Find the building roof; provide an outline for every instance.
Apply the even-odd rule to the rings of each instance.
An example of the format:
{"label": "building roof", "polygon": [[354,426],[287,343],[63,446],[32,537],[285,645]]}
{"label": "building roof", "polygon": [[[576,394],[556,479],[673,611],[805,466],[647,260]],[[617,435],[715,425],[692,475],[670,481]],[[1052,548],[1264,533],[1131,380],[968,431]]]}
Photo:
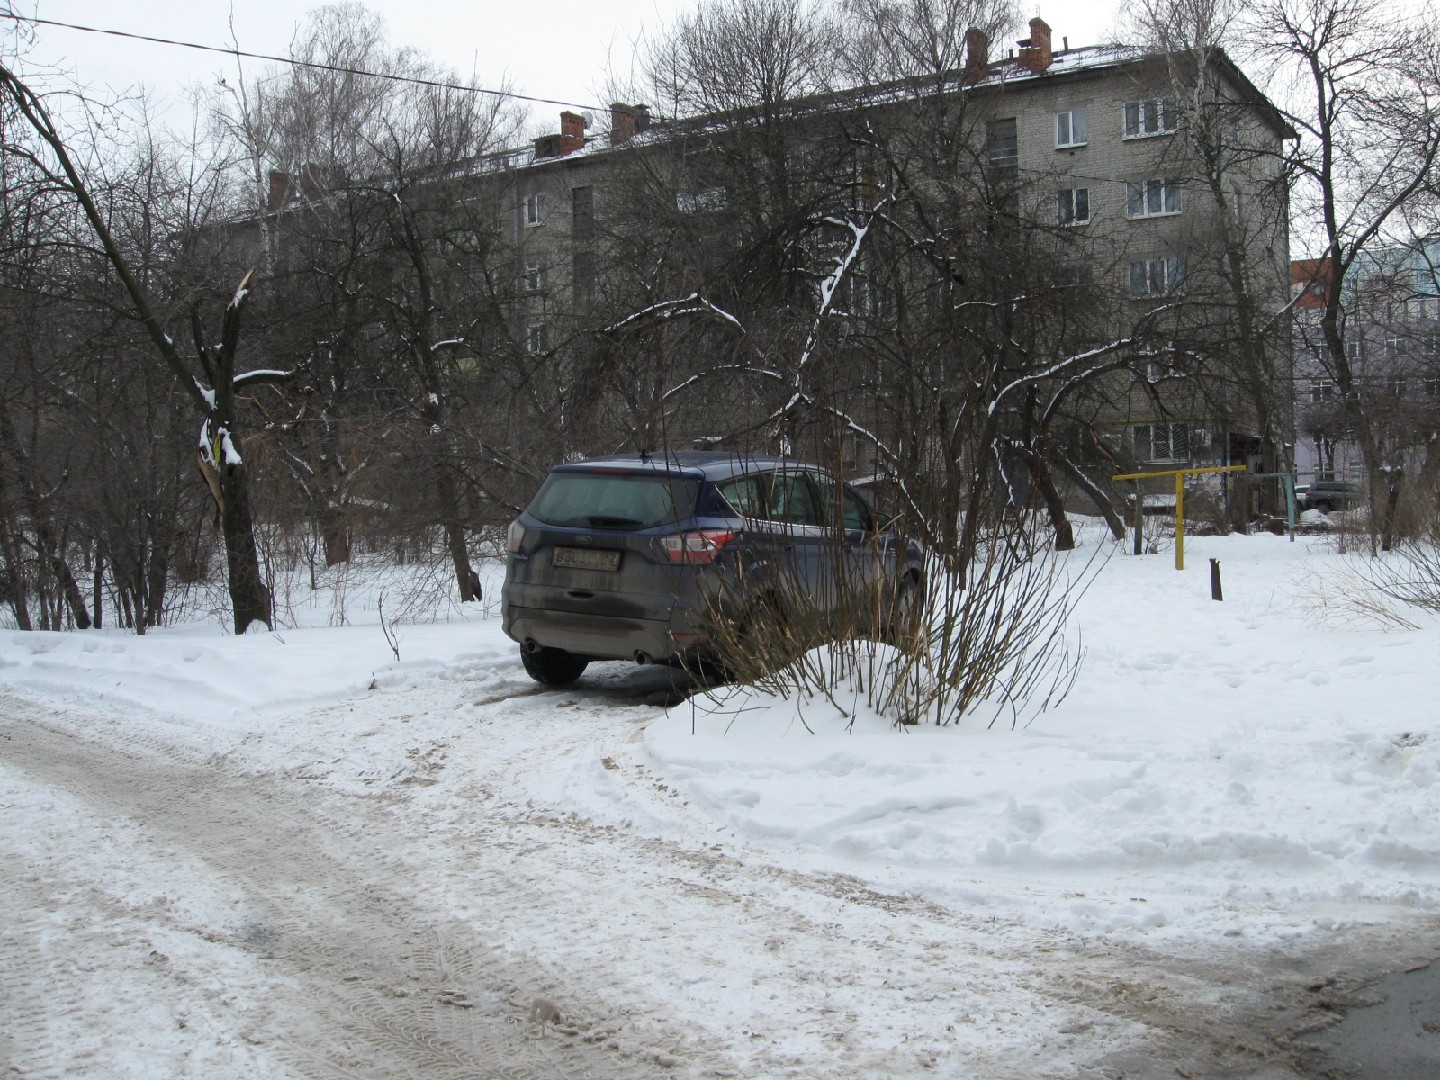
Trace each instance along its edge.
{"label": "building roof", "polygon": [[[914,100],[919,95],[954,92],[991,92],[1100,73],[1109,70],[1155,64],[1163,59],[1194,63],[1198,60],[1215,67],[1282,140],[1299,137],[1279,111],[1220,48],[1167,55],[1128,45],[1100,45],[1061,49],[1049,55],[1049,62],[1040,71],[1021,54],[985,64],[985,74],[977,80],[961,68],[935,76],[914,77],[804,96],[785,103],[788,116],[859,109]],[[561,156],[538,157],[535,145],[494,154],[480,160],[495,168],[522,168],[606,152],[621,144],[639,146],[662,143],[678,133],[695,134],[710,128],[719,130],[735,122],[734,113],[715,113],[691,117],[657,119],[648,129],[615,139],[612,131],[586,137],[581,145]]]}

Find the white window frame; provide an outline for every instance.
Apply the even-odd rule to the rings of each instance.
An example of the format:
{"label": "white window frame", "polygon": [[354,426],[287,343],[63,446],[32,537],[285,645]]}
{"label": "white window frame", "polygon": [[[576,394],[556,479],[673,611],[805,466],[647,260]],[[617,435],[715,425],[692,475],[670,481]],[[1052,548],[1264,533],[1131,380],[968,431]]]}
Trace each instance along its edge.
{"label": "white window frame", "polygon": [[1139,139],[1174,134],[1178,129],[1178,99],[1171,97],[1161,97],[1124,102],[1122,110],[1122,130],[1124,139]]}
{"label": "white window frame", "polygon": [[527,227],[535,227],[545,224],[545,196],[543,192],[533,192],[524,197],[524,209],[525,223]]}
{"label": "white window frame", "polygon": [[[1057,221],[1062,226],[1074,226],[1087,224],[1090,220],[1090,203],[1088,187],[1074,187],[1060,190],[1057,194]],[[1081,212],[1083,203],[1083,215]]]}
{"label": "white window frame", "polygon": [[[1132,298],[1144,299],[1174,295],[1183,289],[1185,275],[1183,259],[1177,256],[1162,256],[1154,258],[1131,261],[1129,265],[1129,291]],[[1143,283],[1143,289],[1136,287]]]}
{"label": "white window frame", "polygon": [[546,272],[544,266],[536,261],[527,261],[525,266],[524,283],[525,290],[529,292],[539,292],[545,290],[546,280]]}
{"label": "white window frame", "polygon": [[1126,213],[1129,218],[1136,219],[1178,215],[1182,210],[1180,187],[1176,178],[1161,178],[1152,178],[1141,181],[1127,181],[1126,186]]}
{"label": "white window frame", "polygon": [[1174,463],[1187,461],[1189,457],[1189,434],[1184,423],[1157,422],[1132,425],[1132,441],[1137,457],[1143,461],[1161,463]]}
{"label": "white window frame", "polygon": [[1085,146],[1088,142],[1088,127],[1085,107],[1079,107],[1055,113],[1055,145],[1058,150]]}
{"label": "white window frame", "polygon": [[526,352],[530,355],[540,355],[546,351],[546,326],[542,323],[534,322],[526,325]]}

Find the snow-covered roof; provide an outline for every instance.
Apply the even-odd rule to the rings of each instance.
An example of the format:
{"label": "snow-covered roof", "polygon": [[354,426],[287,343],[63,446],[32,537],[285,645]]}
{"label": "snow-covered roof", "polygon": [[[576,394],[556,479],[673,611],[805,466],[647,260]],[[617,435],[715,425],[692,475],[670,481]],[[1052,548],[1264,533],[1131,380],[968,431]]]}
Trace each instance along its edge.
{"label": "snow-covered roof", "polygon": [[[1009,56],[988,64],[984,78],[972,83],[967,81],[961,68],[936,77],[910,78],[804,96],[787,103],[790,115],[838,112],[912,100],[919,94],[933,94],[939,86],[945,93],[995,89],[1019,84],[1048,81],[1151,60],[1157,55],[1137,46],[1115,44],[1078,47],[1054,52],[1049,66],[1037,73],[1018,56]],[[690,117],[657,119],[649,129],[617,142],[608,131],[587,138],[582,146],[565,155],[539,157],[533,145],[479,159],[491,167],[478,170],[527,168],[592,156],[623,146],[636,148],[662,143],[682,132],[689,135],[727,128],[736,120],[733,114],[712,114]],[[1235,85],[1256,104],[1283,136],[1294,137],[1269,102],[1221,50],[1213,50],[1206,61],[1218,64]]]}

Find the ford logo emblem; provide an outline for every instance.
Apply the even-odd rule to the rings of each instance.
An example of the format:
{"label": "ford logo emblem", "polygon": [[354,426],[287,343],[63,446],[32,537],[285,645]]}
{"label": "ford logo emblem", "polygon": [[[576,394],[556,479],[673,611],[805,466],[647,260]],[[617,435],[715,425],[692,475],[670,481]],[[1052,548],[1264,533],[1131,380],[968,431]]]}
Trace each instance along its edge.
{"label": "ford logo emblem", "polygon": [[580,544],[590,544],[592,541],[592,537],[588,535],[580,535],[575,537],[575,541]]}

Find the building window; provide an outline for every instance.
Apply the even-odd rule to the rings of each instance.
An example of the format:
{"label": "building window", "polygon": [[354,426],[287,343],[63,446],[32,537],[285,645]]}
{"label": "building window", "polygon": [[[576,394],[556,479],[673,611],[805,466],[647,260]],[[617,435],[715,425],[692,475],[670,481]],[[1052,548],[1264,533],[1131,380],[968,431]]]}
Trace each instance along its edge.
{"label": "building window", "polygon": [[1316,405],[1323,404],[1333,399],[1335,395],[1335,388],[1333,384],[1327,381],[1311,381],[1310,386],[1310,395],[1311,403]]}
{"label": "building window", "polygon": [[1127,216],[1137,218],[1175,214],[1179,213],[1181,208],[1178,184],[1173,178],[1161,178],[1127,182]]}
{"label": "building window", "polygon": [[1398,337],[1390,337],[1385,340],[1385,358],[1387,362],[1398,363],[1405,358],[1407,351],[1405,339]]}
{"label": "building window", "polygon": [[595,258],[592,251],[575,251],[573,258],[572,281],[572,294],[576,303],[585,304],[592,302],[594,298],[596,274],[595,267]]}
{"label": "building window", "polygon": [[587,243],[593,238],[594,224],[594,211],[593,188],[589,185],[576,187],[571,189],[572,241],[578,245]]}
{"label": "building window", "polygon": [[1124,138],[1131,139],[1174,133],[1178,126],[1178,102],[1175,97],[1163,98],[1126,102],[1124,106]]}
{"label": "building window", "polygon": [[1056,121],[1055,144],[1057,148],[1077,147],[1086,145],[1088,138],[1085,108],[1079,108],[1057,113],[1055,117]]}
{"label": "building window", "polygon": [[1171,295],[1179,291],[1183,285],[1184,279],[1183,260],[1178,257],[1163,257],[1153,259],[1132,261],[1129,265],[1129,288],[1132,297],[1141,298]]}
{"label": "building window", "polygon": [[1158,423],[1154,424],[1136,424],[1133,429],[1135,453],[1140,460],[1154,462],[1184,462],[1188,456],[1188,440],[1185,425],[1176,423]]}
{"label": "building window", "polygon": [[1089,198],[1088,188],[1072,188],[1058,191],[1058,221],[1060,225],[1075,225],[1087,223],[1090,219]]}
{"label": "building window", "polygon": [[524,204],[525,222],[527,226],[537,226],[543,224],[545,219],[545,198],[543,193],[532,193],[526,195]]}
{"label": "building window", "polygon": [[546,330],[543,324],[533,323],[526,327],[526,351],[533,356],[546,352],[547,340]]}
{"label": "building window", "polygon": [[1018,164],[1018,138],[1015,118],[988,121],[987,126],[986,152],[988,163],[998,176],[1011,178],[1015,176]]}
{"label": "building window", "polygon": [[546,284],[546,273],[544,267],[536,262],[527,262],[525,269],[524,284],[525,290],[531,292],[543,291]]}
{"label": "building window", "polygon": [[714,187],[695,192],[676,192],[676,207],[683,214],[693,214],[720,211],[727,205],[726,190],[722,187]]}

